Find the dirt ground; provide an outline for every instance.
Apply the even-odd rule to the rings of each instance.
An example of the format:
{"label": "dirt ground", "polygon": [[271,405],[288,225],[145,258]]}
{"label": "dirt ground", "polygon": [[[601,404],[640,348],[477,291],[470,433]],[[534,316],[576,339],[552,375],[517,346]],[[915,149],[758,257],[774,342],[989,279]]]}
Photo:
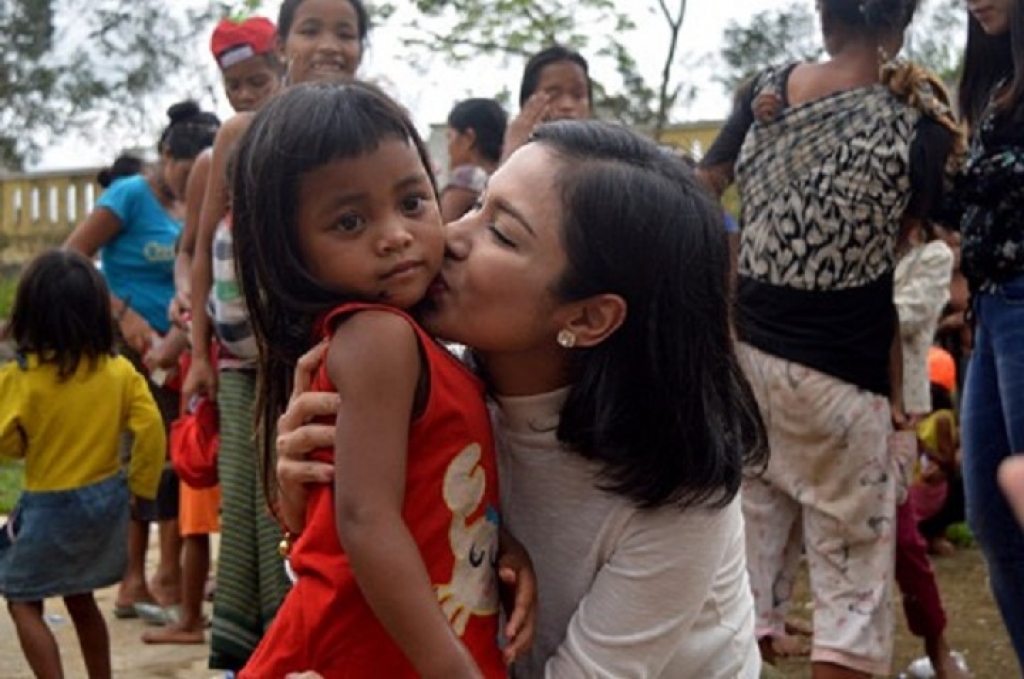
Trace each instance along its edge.
{"label": "dirt ground", "polygon": [[[978,550],[965,549],[950,557],[933,560],[950,621],[948,636],[954,647],[964,653],[977,679],[1011,679],[1018,676],[1010,645],[989,592],[983,564]],[[140,620],[115,620],[112,615],[114,592],[112,588],[97,593],[101,608],[106,613],[112,639],[114,675],[120,679],[212,679],[224,676],[206,668],[206,646],[148,646],[141,643],[139,636],[147,627]],[[84,679],[86,675],[72,625],[59,600],[47,604],[47,613],[53,617],[51,624],[61,646],[67,679]],[[33,679],[22,655],[9,616],[4,612],[0,614],[0,679]],[[921,653],[920,641],[908,634],[900,608],[897,612],[896,658],[894,664],[894,677]],[[810,676],[807,661],[791,660],[779,667],[788,679],[803,679]],[[806,602],[806,581],[802,582],[794,616],[809,619],[810,610]]]}
{"label": "dirt ground", "polygon": [[[940,589],[948,619],[947,637],[952,647],[962,652],[976,679],[1012,679],[1019,676],[1013,652],[989,589],[986,571],[978,549],[962,549],[952,556],[933,558],[932,563],[938,576]],[[913,660],[923,655],[922,643],[907,630],[901,606],[896,607],[896,646],[892,676],[896,677]],[[782,663],[779,668],[787,679],[808,679],[810,675],[808,662],[801,660],[790,660]],[[800,584],[798,596],[803,603],[793,608],[794,617],[809,620],[811,612],[807,600],[806,578]]]}

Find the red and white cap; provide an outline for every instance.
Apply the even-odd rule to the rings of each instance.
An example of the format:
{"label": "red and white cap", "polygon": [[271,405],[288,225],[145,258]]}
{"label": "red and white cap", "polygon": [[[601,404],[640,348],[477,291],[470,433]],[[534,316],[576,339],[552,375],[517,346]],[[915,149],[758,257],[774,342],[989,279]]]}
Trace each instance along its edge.
{"label": "red and white cap", "polygon": [[246,59],[271,52],[275,47],[276,26],[268,18],[256,16],[239,22],[227,18],[218,23],[211,37],[211,50],[221,70],[224,70]]}

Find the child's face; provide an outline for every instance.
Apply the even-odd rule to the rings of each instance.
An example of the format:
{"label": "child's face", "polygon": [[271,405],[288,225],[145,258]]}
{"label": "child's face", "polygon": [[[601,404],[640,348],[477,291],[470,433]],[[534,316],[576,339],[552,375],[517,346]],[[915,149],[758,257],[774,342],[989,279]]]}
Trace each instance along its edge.
{"label": "child's face", "polygon": [[309,273],[322,284],[346,294],[377,301],[401,308],[409,308],[421,300],[440,269],[444,247],[443,225],[431,182],[414,145],[404,140],[389,139],[382,142],[376,151],[358,157],[332,161],[305,174],[300,181],[297,225],[302,255]]}
{"label": "child's face", "polygon": [[244,60],[223,70],[222,75],[225,92],[232,107],[237,112],[257,111],[279,87],[281,78],[278,72],[270,63],[265,55],[258,55]]}
{"label": "child's face", "polygon": [[361,61],[362,51],[359,35],[359,17],[349,0],[304,0],[296,10],[292,26],[282,45],[282,56],[287,67],[289,82],[296,83],[341,77],[353,77]]}
{"label": "child's face", "polygon": [[548,350],[557,350],[555,339],[562,323],[561,305],[552,291],[568,264],[562,240],[563,209],[556,179],[561,163],[542,145],[533,143],[520,148],[489,180],[481,208],[472,211],[460,220],[446,227],[448,251],[438,282],[429,290],[431,303],[423,318],[426,327],[437,336],[471,346],[485,357],[501,354],[528,356]]}
{"label": "child's face", "polygon": [[588,78],[582,67],[574,62],[566,60],[547,65],[541,71],[536,91],[541,92],[549,97],[549,114],[547,120],[563,120],[568,119],[581,120],[590,118],[590,108]]}

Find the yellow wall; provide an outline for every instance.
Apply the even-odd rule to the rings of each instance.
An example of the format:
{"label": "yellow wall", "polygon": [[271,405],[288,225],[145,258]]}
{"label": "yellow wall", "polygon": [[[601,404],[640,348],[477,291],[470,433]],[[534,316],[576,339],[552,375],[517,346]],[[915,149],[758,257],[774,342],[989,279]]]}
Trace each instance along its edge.
{"label": "yellow wall", "polygon": [[0,263],[17,263],[25,261],[41,249],[61,243],[71,231],[92,209],[100,190],[95,181],[97,169],[86,169],[60,172],[47,172],[0,176]]}

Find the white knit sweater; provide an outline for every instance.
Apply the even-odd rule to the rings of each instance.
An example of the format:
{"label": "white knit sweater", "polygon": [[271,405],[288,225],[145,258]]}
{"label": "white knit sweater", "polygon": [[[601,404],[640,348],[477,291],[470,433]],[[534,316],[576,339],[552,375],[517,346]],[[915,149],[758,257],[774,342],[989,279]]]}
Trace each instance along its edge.
{"label": "white knit sweater", "polygon": [[745,565],[743,522],[738,498],[724,509],[637,509],[625,498],[596,489],[596,465],[560,447],[554,434],[566,390],[538,396],[500,399],[493,412],[498,446],[503,522],[525,546],[533,559],[539,586],[538,633],[531,653],[512,667],[515,679],[635,678],[690,679],[757,679],[762,665],[754,637],[753,603]]}

